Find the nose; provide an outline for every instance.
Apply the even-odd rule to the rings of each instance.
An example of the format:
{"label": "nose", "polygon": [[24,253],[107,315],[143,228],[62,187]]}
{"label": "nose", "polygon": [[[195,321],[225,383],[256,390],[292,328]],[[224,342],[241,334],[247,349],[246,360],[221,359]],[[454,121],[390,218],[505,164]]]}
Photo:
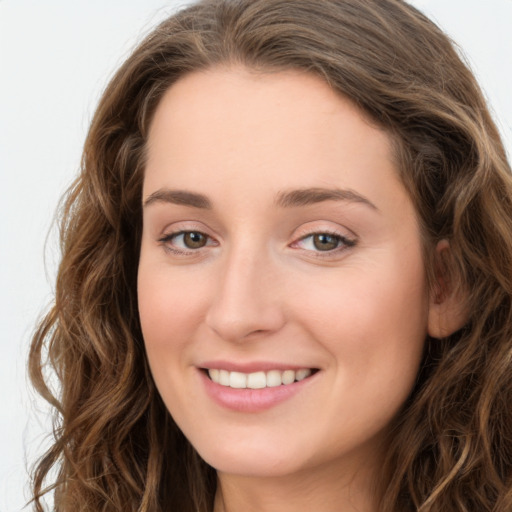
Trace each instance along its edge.
{"label": "nose", "polygon": [[217,280],[215,294],[206,315],[206,323],[218,336],[227,341],[240,342],[270,334],[279,330],[285,322],[285,317],[280,298],[281,294],[279,290],[280,284],[279,274],[269,257],[259,255],[252,251],[245,251],[240,250],[231,254],[225,261],[218,275],[213,278]]}

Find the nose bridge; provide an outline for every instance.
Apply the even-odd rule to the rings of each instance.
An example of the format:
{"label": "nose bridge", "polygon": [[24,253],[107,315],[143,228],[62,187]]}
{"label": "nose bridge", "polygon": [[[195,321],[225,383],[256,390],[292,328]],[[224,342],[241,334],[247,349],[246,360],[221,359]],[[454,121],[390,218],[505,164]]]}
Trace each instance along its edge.
{"label": "nose bridge", "polygon": [[251,335],[269,333],[279,329],[284,320],[282,311],[278,302],[277,283],[277,271],[268,251],[260,246],[255,246],[254,241],[247,243],[242,241],[233,245],[226,253],[224,257],[216,279],[215,295],[212,300],[206,319],[208,325],[222,338],[231,341],[242,341]]}

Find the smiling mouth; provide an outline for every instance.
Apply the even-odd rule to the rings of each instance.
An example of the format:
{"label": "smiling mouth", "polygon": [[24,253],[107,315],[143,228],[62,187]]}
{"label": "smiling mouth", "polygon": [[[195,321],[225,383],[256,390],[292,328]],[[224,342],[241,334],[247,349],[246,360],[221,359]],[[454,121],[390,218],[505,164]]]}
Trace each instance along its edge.
{"label": "smiling mouth", "polygon": [[259,389],[283,386],[289,385],[303,380],[311,376],[319,370],[316,369],[306,368],[295,370],[286,370],[282,371],[278,370],[262,371],[247,373],[217,369],[206,369],[204,370],[208,376],[213,382],[222,386],[238,389]]}

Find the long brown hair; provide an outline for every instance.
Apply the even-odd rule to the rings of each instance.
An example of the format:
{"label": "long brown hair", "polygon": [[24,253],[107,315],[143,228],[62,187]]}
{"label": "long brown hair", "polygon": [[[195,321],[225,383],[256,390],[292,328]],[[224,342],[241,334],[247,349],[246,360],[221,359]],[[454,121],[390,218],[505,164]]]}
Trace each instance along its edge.
{"label": "long brown hair", "polygon": [[[137,311],[136,278],[141,230],[141,189],[149,124],[164,92],[184,74],[222,64],[239,64],[262,72],[297,68],[316,75],[353,102],[393,137],[401,177],[415,204],[421,222],[427,274],[434,280],[432,249],[441,238],[451,241],[450,279],[467,295],[468,322],[463,329],[442,340],[428,339],[422,368],[412,395],[394,424],[386,469],[382,473],[382,512],[512,511],[512,176],[500,138],[475,79],[461,60],[448,38],[426,17],[402,0],[206,0],[183,10],[162,23],[139,46],[117,72],[102,96],[85,144],[81,173],[68,193],[61,211],[62,258],[56,285],[55,303],[34,334],[29,361],[32,383],[55,408],[55,442],[34,468],[34,508],[42,512],[41,496],[53,488],[56,512],[173,511],[211,512],[216,483],[214,471],[201,460],[174,423],[155,390],[145,356]],[[53,371],[61,382],[58,393],[51,392],[46,380]],[[59,470],[53,482],[47,476],[55,466]]]}

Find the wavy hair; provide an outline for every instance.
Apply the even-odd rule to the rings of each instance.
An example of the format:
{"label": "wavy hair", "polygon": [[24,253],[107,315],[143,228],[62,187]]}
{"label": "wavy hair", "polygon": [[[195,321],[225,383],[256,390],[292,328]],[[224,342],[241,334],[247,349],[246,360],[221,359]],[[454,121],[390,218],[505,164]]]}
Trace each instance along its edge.
{"label": "wavy hair", "polygon": [[[342,95],[350,99],[393,139],[400,175],[415,205],[421,224],[427,275],[434,282],[433,248],[440,239],[450,240],[449,280],[467,295],[468,322],[461,330],[441,340],[427,339],[423,363],[413,393],[394,422],[386,468],[382,472],[382,512],[512,511],[512,176],[500,138],[475,79],[446,35],[420,12],[401,0],[205,0],[182,10],[159,25],[128,58],[106,88],[93,119],[84,147],[81,171],[62,204],[60,231],[62,256],[52,308],[39,325],[32,342],[29,364],[32,383],[55,409],[54,443],[33,469],[34,510],[43,511],[43,495],[53,489],[56,512],[165,512],[212,512],[216,475],[199,457],[172,420],[156,391],[146,359],[137,310],[136,279],[141,232],[141,193],[149,124],[164,92],[184,74],[221,65],[242,65],[260,72],[300,69],[320,77]],[[47,382],[56,375],[61,386],[54,394]]]}

